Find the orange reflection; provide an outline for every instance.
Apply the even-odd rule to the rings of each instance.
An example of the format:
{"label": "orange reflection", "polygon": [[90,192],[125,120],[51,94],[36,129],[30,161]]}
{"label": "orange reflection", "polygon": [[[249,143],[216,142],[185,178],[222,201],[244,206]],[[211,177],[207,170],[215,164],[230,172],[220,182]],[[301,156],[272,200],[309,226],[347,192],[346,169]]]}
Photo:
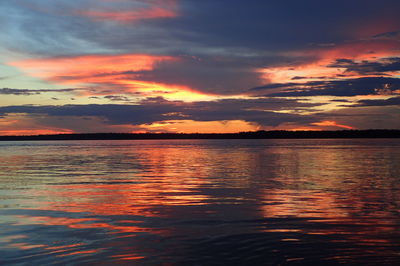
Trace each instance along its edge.
{"label": "orange reflection", "polygon": [[[177,177],[163,177],[157,182],[151,182],[147,183],[112,185],[108,184],[102,185],[76,185],[56,186],[56,191],[53,196],[69,199],[68,201],[49,203],[54,209],[71,212],[84,212],[88,210],[92,213],[98,215],[129,215],[152,216],[158,216],[151,209],[158,206],[193,205],[204,205],[204,200],[208,197],[200,195],[194,195],[191,192],[191,187],[184,186],[184,181]],[[99,202],[94,203],[89,199],[95,199]]]}
{"label": "orange reflection", "polygon": [[[322,228],[309,228],[303,233],[321,235],[332,235],[336,234],[345,235],[344,241],[354,240],[358,243],[367,245],[372,242],[392,242],[384,237],[394,231],[397,226],[393,207],[382,208],[381,202],[391,202],[395,196],[378,190],[371,190],[371,183],[381,188],[388,186],[387,180],[368,175],[370,170],[367,165],[377,167],[376,161],[364,161],[364,165],[355,165],[356,158],[360,156],[359,151],[353,151],[350,146],[346,148],[339,146],[324,146],[325,148],[308,149],[304,146],[299,154],[295,149],[290,153],[278,149],[274,152],[281,154],[274,163],[277,167],[275,180],[282,182],[283,188],[269,189],[263,189],[263,204],[260,208],[260,212],[266,217],[289,217],[306,218],[311,222],[320,223],[326,226]],[[376,203],[375,207],[371,207],[371,203]],[[349,230],[349,225],[353,226],[353,230]]]}
{"label": "orange reflection", "polygon": [[287,190],[271,191],[266,192],[266,197],[268,202],[273,202],[276,204],[270,205],[263,205],[263,211],[267,217],[283,217],[287,216],[325,218],[334,218],[339,219],[342,217],[347,217],[347,213],[345,213],[339,208],[338,208],[334,193],[316,193],[312,190],[299,191],[286,189]]}
{"label": "orange reflection", "polygon": [[82,245],[82,243],[77,243],[75,244],[66,245],[58,246],[49,246],[44,249],[50,250],[63,249],[64,249],[77,247]]}
{"label": "orange reflection", "polygon": [[[161,235],[165,234],[165,230],[159,230],[142,227],[131,221],[120,221],[116,224],[108,223],[97,218],[79,218],[63,217],[41,216],[27,216],[21,215],[16,217],[19,221],[19,225],[26,225],[41,224],[49,226],[64,226],[73,229],[95,229],[93,228],[107,229],[110,234],[119,234],[123,233],[125,237],[128,236],[134,236],[139,233],[144,232]],[[71,210],[63,208],[59,206],[55,206],[56,208],[65,212],[84,211],[73,204],[69,204],[67,208],[72,208]],[[80,243],[74,245],[58,246],[53,247],[51,246],[45,248],[50,250],[54,249],[59,251],[81,245]],[[92,214],[107,215],[112,215],[116,213],[109,213],[110,209],[107,208],[101,212],[98,207],[97,209],[93,209]],[[20,249],[27,249],[36,248],[37,246],[32,247],[30,244],[22,243],[16,243]],[[84,205],[81,208],[88,207]],[[96,205],[91,205],[92,208]],[[120,212],[116,214],[122,214]]]}
{"label": "orange reflection", "polygon": [[114,258],[118,260],[135,260],[144,259],[145,257],[137,255],[129,254],[125,254],[121,255],[115,255],[111,257]]}
{"label": "orange reflection", "polygon": [[21,243],[12,243],[14,244],[9,244],[8,247],[15,248],[17,248],[21,250],[26,250],[38,248],[42,248],[46,246],[45,245],[37,244]]}
{"label": "orange reflection", "polygon": [[89,254],[100,253],[98,252],[104,249],[100,248],[99,249],[95,249],[85,250],[75,251],[63,254],[56,255],[58,256],[56,257],[61,257],[77,255]]}
{"label": "orange reflection", "polygon": [[[153,148],[142,150],[141,154],[148,164],[153,165],[152,170],[147,176],[145,172],[141,174],[140,181],[136,182],[135,175],[115,180],[107,180],[107,177],[102,177],[103,181],[97,183],[95,173],[80,184],[54,185],[36,191],[32,194],[40,198],[45,194],[47,198],[55,198],[54,202],[41,202],[37,208],[44,210],[60,211],[68,213],[74,212],[79,213],[90,213],[90,215],[107,216],[130,215],[144,217],[160,217],[169,213],[164,209],[173,206],[192,206],[208,204],[209,196],[197,192],[198,187],[203,185],[208,181],[199,177],[208,175],[210,169],[198,167],[197,159],[202,156],[201,150],[192,149],[186,150],[178,149]],[[142,227],[139,221],[120,220],[111,223],[99,218],[80,218],[41,216],[19,216],[18,220],[23,224],[30,224],[61,225],[69,228],[80,229],[99,228],[106,229],[111,233],[122,233],[132,235],[142,232],[146,232],[160,235],[167,233],[163,230],[153,229]],[[194,165],[190,169],[187,165]],[[113,156],[111,153],[106,156]]]}
{"label": "orange reflection", "polygon": [[[135,260],[142,259],[153,251],[146,250],[142,253],[131,247],[134,238],[145,233],[167,236],[180,236],[189,231],[191,239],[202,239],[194,237],[197,233],[203,237],[203,232],[195,225],[176,225],[183,221],[207,218],[223,221],[223,225],[210,226],[210,235],[238,234],[237,229],[267,232],[279,237],[279,241],[306,244],[315,239],[312,235],[332,235],[325,241],[349,241],[358,250],[360,245],[369,246],[378,243],[383,243],[375,254],[384,254],[384,244],[394,245],[395,240],[386,237],[397,230],[397,208],[398,194],[391,183],[396,181],[394,175],[387,174],[382,178],[368,174],[395,170],[386,166],[391,159],[381,155],[397,156],[390,152],[385,154],[381,146],[368,148],[370,153],[362,155],[363,149],[353,150],[358,141],[343,145],[343,140],[324,140],[320,146],[319,140],[263,140],[239,142],[233,142],[191,141],[145,141],[136,143],[121,141],[112,143],[96,141],[90,148],[84,144],[67,151],[61,151],[58,155],[34,156],[36,163],[29,165],[29,156],[24,155],[28,162],[7,157],[6,164],[14,164],[12,180],[11,188],[22,186],[14,180],[22,180],[20,173],[37,165],[51,165],[37,174],[39,181],[25,185],[21,196],[30,195],[22,206],[31,206],[32,214],[18,217],[20,224],[61,226],[74,229],[100,228],[111,235],[105,244],[116,260]],[[67,245],[60,245],[60,249],[69,254],[85,254]],[[278,219],[277,227],[268,225],[270,218],[286,218],[290,219]],[[31,248],[28,243],[17,243],[16,248]],[[150,227],[143,226],[147,221],[161,221]],[[362,164],[353,164],[360,155],[364,159]],[[41,247],[52,252],[57,252],[56,248]],[[91,246],[85,246],[91,251],[101,252]],[[46,210],[51,210],[57,217],[50,216]],[[193,204],[200,213],[193,214]],[[154,219],[149,217],[168,218],[172,219]],[[15,242],[26,237],[18,236]],[[207,216],[207,212],[214,212],[212,216]]]}
{"label": "orange reflection", "polygon": [[[142,172],[138,172],[139,177],[132,173],[126,175],[124,171],[133,170],[128,168],[122,169],[121,174],[108,177],[95,161],[92,170],[89,165],[84,166],[86,177],[79,182],[69,184],[71,176],[67,174],[66,178],[48,179],[52,182],[67,183],[58,185],[52,184],[42,186],[38,189],[34,188],[26,193],[33,197],[40,198],[45,197],[47,201],[37,201],[31,209],[43,211],[47,210],[64,213],[63,217],[43,214],[36,214],[15,216],[16,226],[30,225],[49,226],[62,226],[66,228],[78,230],[85,229],[101,229],[110,234],[110,238],[120,242],[122,237],[133,237],[149,235],[167,236],[171,234],[170,228],[158,227],[147,227],[141,217],[174,217],[173,206],[196,206],[208,204],[209,196],[198,192],[198,188],[208,182],[204,177],[210,174],[211,169],[200,167],[198,159],[206,156],[201,149],[158,148],[154,147],[149,149],[145,147],[139,150],[133,149],[127,149],[124,158],[135,157],[140,154],[139,161],[131,161],[135,164],[143,160]],[[77,246],[63,245],[56,246],[38,245],[18,242],[20,238],[26,238],[25,236],[10,238],[10,247],[21,249],[41,248],[47,250],[46,254],[53,254],[58,257],[101,253],[101,249],[90,248],[89,244],[77,243]],[[123,248],[111,257],[115,260],[128,261],[143,259],[139,246],[138,252],[134,252],[131,247],[128,251]],[[20,168],[29,163],[26,155],[18,160],[14,157],[5,163]],[[100,149],[101,156],[111,157],[120,156],[120,149]],[[70,157],[90,156],[83,149],[68,151]],[[113,172],[118,171],[117,166],[109,165]],[[108,248],[113,249],[113,240],[111,240]],[[151,165],[151,171],[146,170],[146,165]],[[18,184],[18,177],[13,180],[14,184]],[[18,172],[18,168],[12,171]],[[140,219],[134,219],[135,215]]]}

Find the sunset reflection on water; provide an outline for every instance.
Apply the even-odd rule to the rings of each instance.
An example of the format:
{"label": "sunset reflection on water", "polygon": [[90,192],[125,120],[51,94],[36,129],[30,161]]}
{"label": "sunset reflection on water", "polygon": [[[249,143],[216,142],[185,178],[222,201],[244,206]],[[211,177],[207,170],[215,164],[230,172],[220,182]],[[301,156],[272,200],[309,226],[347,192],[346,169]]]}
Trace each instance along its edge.
{"label": "sunset reflection on water", "polygon": [[133,260],[145,264],[200,264],[233,262],[267,264],[325,262],[336,263],[373,263],[379,260],[390,263],[400,260],[400,234],[398,230],[400,223],[400,181],[400,140],[178,140],[150,141],[80,141],[58,142],[1,142],[0,159],[1,207],[0,230],[1,262],[8,263],[96,263],[128,262]]}

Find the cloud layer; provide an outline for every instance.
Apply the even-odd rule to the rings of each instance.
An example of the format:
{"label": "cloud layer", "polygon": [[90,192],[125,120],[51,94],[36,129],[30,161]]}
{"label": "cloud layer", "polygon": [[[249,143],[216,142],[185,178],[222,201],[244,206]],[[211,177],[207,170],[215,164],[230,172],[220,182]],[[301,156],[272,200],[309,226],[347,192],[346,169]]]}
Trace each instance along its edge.
{"label": "cloud layer", "polygon": [[58,0],[17,0],[0,2],[0,58],[1,62],[0,95],[0,134],[21,134],[34,128],[37,132],[170,131],[206,130],[210,132],[222,130],[289,129],[400,128],[394,121],[399,118],[400,72],[400,2],[393,0],[355,2],[342,0],[325,2],[314,0],[273,2],[269,1],[159,0],[84,0],[80,1]]}

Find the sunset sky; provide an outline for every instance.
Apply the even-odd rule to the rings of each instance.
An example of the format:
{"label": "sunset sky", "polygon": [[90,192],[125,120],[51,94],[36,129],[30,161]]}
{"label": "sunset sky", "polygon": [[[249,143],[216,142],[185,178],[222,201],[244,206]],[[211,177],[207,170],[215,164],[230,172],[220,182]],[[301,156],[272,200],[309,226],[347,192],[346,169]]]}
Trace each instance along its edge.
{"label": "sunset sky", "polygon": [[232,132],[262,130],[331,130],[354,129],[400,129],[400,0],[338,0],[332,1],[310,0],[265,1],[261,0],[35,0],[2,0],[0,6],[0,135],[107,132]]}

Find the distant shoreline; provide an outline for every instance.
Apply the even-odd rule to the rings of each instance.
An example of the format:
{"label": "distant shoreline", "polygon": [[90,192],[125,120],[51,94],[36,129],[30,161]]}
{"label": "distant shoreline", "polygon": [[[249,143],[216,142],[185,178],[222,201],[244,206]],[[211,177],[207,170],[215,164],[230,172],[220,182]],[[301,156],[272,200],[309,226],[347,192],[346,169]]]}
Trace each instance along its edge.
{"label": "distant shoreline", "polygon": [[325,139],[330,138],[400,138],[400,130],[342,130],[340,131],[259,131],[251,132],[229,133],[93,133],[71,134],[34,135],[24,136],[0,136],[0,141],[53,140],[135,140],[180,139],[316,139],[321,138]]}

